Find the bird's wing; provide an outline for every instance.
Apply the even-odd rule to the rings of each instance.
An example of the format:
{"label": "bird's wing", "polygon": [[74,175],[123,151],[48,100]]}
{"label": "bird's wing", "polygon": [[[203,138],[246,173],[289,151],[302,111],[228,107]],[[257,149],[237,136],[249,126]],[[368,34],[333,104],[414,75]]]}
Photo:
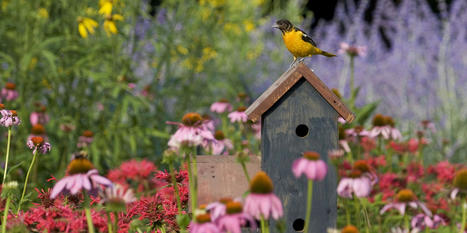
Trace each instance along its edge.
{"label": "bird's wing", "polygon": [[310,43],[314,46],[316,47],[317,45],[315,41],[313,41],[313,39],[308,35],[307,34],[307,33],[300,29],[296,27],[295,28],[296,30],[301,32],[302,34],[302,40],[304,40],[306,42]]}

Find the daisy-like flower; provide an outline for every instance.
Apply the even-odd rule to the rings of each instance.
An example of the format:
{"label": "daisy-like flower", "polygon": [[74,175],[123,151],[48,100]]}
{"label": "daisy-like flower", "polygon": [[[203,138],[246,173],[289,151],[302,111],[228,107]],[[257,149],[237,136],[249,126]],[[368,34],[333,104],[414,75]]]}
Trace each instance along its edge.
{"label": "daisy-like flower", "polygon": [[53,188],[50,195],[51,199],[55,199],[59,194],[70,194],[75,195],[83,189],[88,191],[91,195],[96,195],[98,190],[100,189],[100,185],[107,186],[112,186],[112,182],[106,178],[99,175],[97,171],[89,160],[82,155],[78,155],[69,163],[67,170],[67,175],[56,183]]}
{"label": "daisy-like flower", "polygon": [[2,117],[0,120],[0,125],[1,125],[8,128],[8,127],[15,126],[19,125],[21,122],[18,116],[17,117],[17,112],[14,110],[7,110],[4,109],[0,110],[0,115],[1,113]]}
{"label": "daisy-like flower", "polygon": [[400,212],[401,216],[405,214],[406,208],[408,206],[414,209],[420,208],[426,215],[431,216],[432,216],[431,211],[422,203],[416,200],[416,197],[412,190],[408,189],[401,189],[397,194],[395,199],[393,203],[386,204],[382,209],[381,208],[380,214],[384,214],[387,210],[392,209],[396,209]]}
{"label": "daisy-like flower", "polygon": [[326,175],[327,171],[327,167],[325,162],[319,159],[320,155],[316,152],[308,151],[303,153],[303,157],[300,158],[294,161],[292,166],[292,170],[294,174],[297,178],[304,174],[306,175],[307,179],[320,181],[324,179]]}
{"label": "daisy-like flower", "polygon": [[353,165],[353,169],[356,170],[360,171],[362,174],[362,176],[364,176],[370,179],[371,185],[375,185],[377,183],[378,179],[378,178],[375,172],[371,167],[366,160],[357,160],[359,161],[355,161]]}
{"label": "daisy-like flower", "polygon": [[172,122],[166,122],[169,124],[175,124],[179,126],[178,130],[172,135],[168,143],[169,147],[175,150],[177,150],[183,145],[192,147],[201,145],[206,146],[210,145],[215,139],[211,131],[208,130],[203,124],[201,115],[197,113],[186,113],[182,119],[182,123]]}
{"label": "daisy-like flower", "polygon": [[[228,151],[233,149],[233,145],[230,139],[225,138],[225,137],[224,133],[220,130],[219,130],[215,132],[214,137],[216,139],[211,145],[212,154],[216,155],[220,155],[223,151],[225,155],[226,153],[227,155]],[[224,151],[225,149],[225,153]]]}
{"label": "daisy-like flower", "polygon": [[241,233],[241,227],[246,226],[248,222],[251,228],[256,228],[256,223],[254,219],[249,215],[243,212],[243,208],[241,202],[230,202],[226,204],[226,214],[222,216],[216,221],[221,231],[225,232],[236,233]]}
{"label": "daisy-like flower", "polygon": [[332,159],[333,160],[339,159],[340,158],[344,156],[345,152],[344,150],[340,149],[334,149],[329,151],[328,152],[328,157]]}
{"label": "daisy-like flower", "polygon": [[200,214],[196,216],[196,220],[195,222],[191,222],[189,226],[189,232],[192,233],[221,233],[220,229],[213,223],[211,221],[210,215],[208,214]]}
{"label": "daisy-like flower", "polygon": [[5,85],[5,87],[1,89],[0,95],[2,100],[11,101],[15,100],[18,96],[19,95],[17,91],[16,90],[16,84],[9,82],[8,81]]}
{"label": "daisy-like flower", "polygon": [[41,137],[45,140],[43,141],[48,141],[48,138],[46,134],[45,127],[41,124],[36,124],[32,126],[31,131],[31,132],[28,137],[27,141],[28,141],[33,137]]}
{"label": "daisy-like flower", "polygon": [[213,112],[220,114],[221,114],[228,111],[228,112],[232,111],[232,106],[229,102],[228,100],[223,98],[218,101],[213,103],[210,107],[210,111]]}
{"label": "daisy-like flower", "polygon": [[358,142],[360,138],[365,137],[370,135],[370,132],[366,130],[361,126],[356,126],[353,128],[349,129],[345,130],[345,131],[347,138],[350,138],[350,141],[354,142]]}
{"label": "daisy-like flower", "polygon": [[229,120],[230,118],[231,123],[240,122],[247,122],[248,118],[248,117],[245,112],[246,108],[247,107],[242,106],[238,108],[237,109],[237,110],[228,114]]}
{"label": "daisy-like flower", "polygon": [[29,118],[30,120],[31,125],[42,124],[42,125],[46,124],[49,120],[49,117],[47,113],[46,112],[46,108],[44,105],[40,105],[37,111],[31,113]]}
{"label": "daisy-like flower", "polygon": [[51,150],[51,146],[49,142],[45,142],[43,137],[37,136],[33,136],[35,137],[31,137],[27,142],[27,146],[32,150],[33,150],[33,153],[37,153],[35,152],[38,151],[42,154],[45,154]]}
{"label": "daisy-like flower", "polygon": [[98,23],[94,20],[90,18],[86,17],[78,17],[77,22],[78,20],[78,31],[82,38],[86,38],[88,37],[88,33],[92,35],[93,34],[95,33],[95,29],[98,25]]}
{"label": "daisy-like flower", "polygon": [[108,187],[101,193],[102,200],[101,201],[106,207],[107,211],[112,212],[120,212],[125,211],[126,207],[126,205],[133,202],[137,200],[134,195],[132,189],[126,189],[119,185],[116,185]]}
{"label": "daisy-like flower", "polygon": [[93,132],[89,130],[84,130],[82,134],[78,139],[77,147],[80,148],[86,147],[90,145],[92,143],[94,134]]}
{"label": "daisy-like flower", "polygon": [[345,42],[341,42],[340,44],[340,48],[338,52],[339,54],[343,54],[345,53],[350,56],[353,57],[357,56],[364,57],[366,56],[367,47],[365,46],[352,46]]}
{"label": "daisy-like flower", "polygon": [[348,143],[344,128],[340,127],[338,129],[338,137],[339,141],[338,142],[341,147],[346,153],[350,152],[350,147]]}
{"label": "daisy-like flower", "polygon": [[249,214],[259,220],[263,217],[266,221],[271,216],[276,220],[283,216],[283,209],[282,204],[278,197],[273,193],[273,185],[272,181],[265,172],[261,171],[256,174],[256,176],[250,181],[250,194],[246,197],[245,202],[244,209],[245,213]]}
{"label": "daisy-like flower", "polygon": [[457,172],[456,173],[454,178],[453,183],[454,188],[451,193],[451,198],[454,199],[456,198],[458,194],[460,194],[464,196],[467,196],[467,168],[463,169],[462,169]]}
{"label": "daisy-like flower", "polygon": [[104,23],[104,29],[106,32],[108,36],[109,36],[113,34],[117,34],[118,32],[118,30],[116,26],[116,21],[121,21],[124,19],[122,15],[118,14],[112,14],[114,15],[107,14]]}
{"label": "daisy-like flower", "polygon": [[215,221],[220,217],[226,214],[226,204],[233,201],[233,199],[229,197],[224,197],[226,198],[221,198],[218,202],[214,202],[209,204],[206,206],[206,210],[209,211],[210,215],[212,220]]}
{"label": "daisy-like flower", "polygon": [[110,15],[112,12],[113,5],[113,1],[111,0],[100,0],[99,3],[100,8],[98,12],[100,14],[105,15]]}
{"label": "daisy-like flower", "polygon": [[363,176],[361,171],[359,170],[353,170],[348,177],[342,178],[339,183],[337,188],[337,192],[339,196],[346,198],[352,198],[353,194],[357,197],[368,197],[371,191],[372,186],[371,181],[367,176]]}
{"label": "daisy-like flower", "polygon": [[412,218],[411,223],[412,228],[416,228],[422,230],[423,230],[427,227],[430,229],[435,229],[439,227],[441,225],[446,225],[446,224],[445,220],[441,217],[437,215],[435,215],[431,217],[422,213],[420,213]]}

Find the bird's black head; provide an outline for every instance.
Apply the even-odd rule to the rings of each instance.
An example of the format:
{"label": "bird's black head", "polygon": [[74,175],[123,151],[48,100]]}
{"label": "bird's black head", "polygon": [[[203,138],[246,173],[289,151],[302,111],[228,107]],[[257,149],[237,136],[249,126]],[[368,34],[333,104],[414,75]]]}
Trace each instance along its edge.
{"label": "bird's black head", "polygon": [[293,28],[293,24],[289,21],[286,19],[280,19],[282,20],[278,20],[273,26],[273,28],[277,28],[281,30],[283,32],[287,32],[292,30]]}

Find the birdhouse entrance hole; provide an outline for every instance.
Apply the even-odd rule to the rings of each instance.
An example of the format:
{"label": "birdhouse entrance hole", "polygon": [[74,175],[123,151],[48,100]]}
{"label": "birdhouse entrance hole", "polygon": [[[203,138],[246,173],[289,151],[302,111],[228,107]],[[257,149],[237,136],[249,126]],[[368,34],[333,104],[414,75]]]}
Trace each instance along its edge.
{"label": "birdhouse entrance hole", "polygon": [[304,125],[305,124],[301,124],[297,126],[295,132],[296,130],[296,135],[300,137],[304,137],[308,135],[309,131],[309,130],[308,126]]}
{"label": "birdhouse entrance hole", "polygon": [[297,219],[293,222],[293,226],[292,226],[295,231],[298,232],[303,232],[304,230],[305,221],[303,219],[299,218]]}

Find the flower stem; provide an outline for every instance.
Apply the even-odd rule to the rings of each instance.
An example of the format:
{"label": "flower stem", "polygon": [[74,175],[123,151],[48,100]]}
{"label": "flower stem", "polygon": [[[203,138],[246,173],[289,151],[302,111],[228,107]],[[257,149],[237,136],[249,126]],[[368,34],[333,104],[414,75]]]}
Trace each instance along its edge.
{"label": "flower stem", "polygon": [[181,201],[180,199],[178,186],[176,180],[174,169],[174,162],[172,159],[169,165],[169,169],[170,171],[172,184],[174,188],[175,196],[177,202],[178,214],[180,215],[182,210],[181,207]]}
{"label": "flower stem", "polygon": [[4,184],[6,179],[8,166],[9,155],[11,139],[11,125],[8,129],[8,135],[7,144],[6,157],[4,173],[3,178],[2,185]]}
{"label": "flower stem", "polygon": [[356,209],[356,225],[359,229],[361,225],[361,215],[360,217],[361,212],[361,208],[360,203],[358,197],[354,196],[355,205]]}
{"label": "flower stem", "polygon": [[409,219],[409,217],[406,212],[404,215],[404,222],[405,228],[408,232],[410,228]]}
{"label": "flower stem", "polygon": [[262,215],[261,215],[260,219],[261,229],[261,233],[269,233],[269,229],[267,223]]}
{"label": "flower stem", "polygon": [[2,233],[6,233],[7,220],[8,216],[9,209],[10,203],[11,200],[9,196],[8,195],[6,202],[4,210],[3,218],[2,223]]}
{"label": "flower stem", "polygon": [[84,208],[87,222],[88,228],[88,233],[95,233],[94,227],[91,215],[90,208],[90,202],[89,198],[88,193],[84,193],[83,192],[85,201],[84,206],[85,206]]}
{"label": "flower stem", "polygon": [[108,233],[113,233],[113,229],[112,224],[113,226],[110,214],[110,212],[107,212],[106,215],[107,215],[107,219]]}
{"label": "flower stem", "polygon": [[244,160],[240,160],[240,163],[242,167],[243,171],[248,182],[249,184],[250,182],[250,177],[248,173],[248,171],[246,167],[245,161]]}
{"label": "flower stem", "polygon": [[463,233],[465,229],[466,225],[467,217],[467,202],[465,199],[462,206],[462,220],[461,227],[459,233]]}
{"label": "flower stem", "polygon": [[312,205],[313,184],[313,180],[311,179],[310,179],[308,181],[308,187],[307,200],[306,215],[305,220],[304,233],[308,233],[309,224],[311,215]]}
{"label": "flower stem", "polygon": [[191,163],[191,156],[189,153],[187,156],[186,154],[187,161],[187,165],[189,180],[189,187],[191,203],[191,207],[192,219],[193,221],[195,217],[194,215],[196,206],[196,203],[194,193],[195,192],[194,190],[193,177]]}
{"label": "flower stem", "polygon": [[[346,214],[347,225],[350,225],[351,221],[350,220],[350,212],[349,208],[345,208]],[[347,202],[344,198],[344,204],[347,203]]]}
{"label": "flower stem", "polygon": [[114,223],[114,228],[117,233],[118,231],[118,225],[119,219],[118,212],[114,212],[114,221],[113,225]]}
{"label": "flower stem", "polygon": [[193,193],[195,204],[195,209],[197,206],[197,195],[198,197],[197,189],[198,185],[197,172],[197,154],[195,149],[195,152],[193,154],[193,161],[192,159],[193,167],[193,179],[194,183],[193,187],[194,195]]}
{"label": "flower stem", "polygon": [[15,214],[18,214],[21,208],[22,203],[27,189],[27,185],[30,173],[34,165],[34,163],[36,159],[37,155],[37,149],[38,151],[37,147],[34,151],[33,156],[33,158],[30,165],[28,170],[26,176],[24,184],[23,190],[18,206],[17,213]]}

